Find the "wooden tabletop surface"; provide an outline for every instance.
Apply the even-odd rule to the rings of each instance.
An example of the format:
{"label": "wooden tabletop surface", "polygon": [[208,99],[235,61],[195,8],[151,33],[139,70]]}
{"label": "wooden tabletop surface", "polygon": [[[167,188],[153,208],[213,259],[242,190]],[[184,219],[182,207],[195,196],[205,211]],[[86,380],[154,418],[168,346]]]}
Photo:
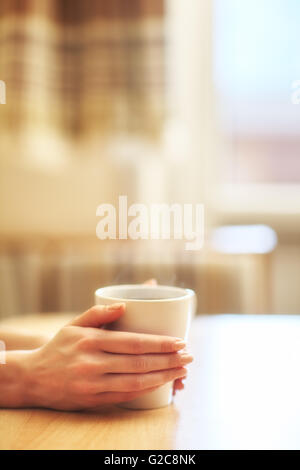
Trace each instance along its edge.
{"label": "wooden tabletop surface", "polygon": [[[158,410],[136,411],[121,409],[114,406],[108,407],[97,413],[63,412],[36,409],[0,410],[0,449],[126,449],[289,449],[300,449],[300,316],[263,316],[220,315],[196,318],[192,326],[190,339],[191,349],[196,358],[190,369],[186,390],[178,394],[173,405]],[[55,331],[71,316],[67,315],[40,315],[10,320],[7,324],[34,330],[41,329]]]}

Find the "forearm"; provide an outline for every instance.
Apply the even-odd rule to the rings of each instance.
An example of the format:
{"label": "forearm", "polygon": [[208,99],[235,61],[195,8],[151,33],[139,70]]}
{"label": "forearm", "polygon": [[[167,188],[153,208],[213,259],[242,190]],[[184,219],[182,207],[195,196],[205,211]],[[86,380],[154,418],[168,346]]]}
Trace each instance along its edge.
{"label": "forearm", "polygon": [[0,407],[13,408],[28,407],[28,400],[27,396],[28,392],[27,381],[27,377],[28,373],[26,363],[27,355],[31,352],[27,351],[7,351],[5,357],[5,363],[0,365]]}
{"label": "forearm", "polygon": [[49,336],[41,334],[34,334],[26,332],[16,331],[13,329],[0,327],[0,340],[4,342],[6,347],[6,351],[19,350],[28,350],[35,349],[41,346],[47,342],[50,338]]}

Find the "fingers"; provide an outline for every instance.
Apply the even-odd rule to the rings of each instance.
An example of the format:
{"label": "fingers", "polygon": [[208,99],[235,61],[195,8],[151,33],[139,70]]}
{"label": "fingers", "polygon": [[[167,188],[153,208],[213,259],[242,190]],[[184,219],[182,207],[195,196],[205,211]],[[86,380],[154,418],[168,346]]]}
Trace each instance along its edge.
{"label": "fingers", "polygon": [[77,317],[68,324],[74,326],[89,327],[98,328],[105,324],[110,323],[118,319],[125,311],[125,303],[116,303],[109,305],[95,305],[85,312]]}
{"label": "fingers", "polygon": [[153,371],[171,369],[181,367],[193,361],[193,356],[185,352],[183,353],[175,353],[155,354],[133,355],[112,354],[108,355],[108,372],[115,373],[145,373]]}
{"label": "fingers", "polygon": [[143,374],[106,374],[103,378],[103,383],[102,385],[105,391],[118,392],[116,391],[127,392],[136,392],[153,387],[161,386],[166,383],[174,380],[187,374],[187,370],[182,367],[181,368],[173,369],[168,370],[151,372]]}
{"label": "fingers", "polygon": [[99,346],[103,351],[121,354],[135,354],[160,353],[167,353],[179,351],[187,345],[182,339],[168,336],[122,332],[104,330],[99,333]]}

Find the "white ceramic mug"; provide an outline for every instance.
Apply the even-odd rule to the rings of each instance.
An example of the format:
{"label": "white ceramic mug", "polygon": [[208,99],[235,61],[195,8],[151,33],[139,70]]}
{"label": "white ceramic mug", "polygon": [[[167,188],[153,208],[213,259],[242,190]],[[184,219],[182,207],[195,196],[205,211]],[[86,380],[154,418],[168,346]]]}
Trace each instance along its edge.
{"label": "white ceramic mug", "polygon": [[[177,337],[187,340],[188,331],[190,323],[196,304],[196,299],[194,291],[187,289],[172,286],[150,285],[122,285],[105,287],[98,289],[95,293],[95,300],[96,304],[109,304],[117,302],[125,302],[126,306],[126,310],[120,319],[110,325],[113,330],[141,333],[165,335]],[[173,382],[169,382],[156,390],[136,399],[121,404],[120,406],[135,409],[150,409],[166,406],[172,402],[172,388]]]}

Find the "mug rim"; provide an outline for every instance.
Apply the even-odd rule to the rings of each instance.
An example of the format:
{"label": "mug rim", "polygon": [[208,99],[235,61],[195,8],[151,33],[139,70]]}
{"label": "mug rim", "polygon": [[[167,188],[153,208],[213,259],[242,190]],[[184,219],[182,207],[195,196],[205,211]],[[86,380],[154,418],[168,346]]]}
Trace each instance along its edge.
{"label": "mug rim", "polygon": [[[117,285],[112,285],[106,286],[99,288],[95,291],[95,298],[99,299],[103,298],[117,302],[146,302],[150,303],[155,302],[165,302],[176,301],[186,299],[193,297],[195,293],[192,289],[179,287],[175,286],[161,285],[129,284],[121,284]],[[133,299],[121,297],[117,297],[109,295],[104,294],[105,290],[112,289],[124,289],[129,288],[140,290],[145,289],[154,289],[158,287],[161,288],[167,288],[176,291],[182,291],[182,295],[171,297],[156,299]]]}

